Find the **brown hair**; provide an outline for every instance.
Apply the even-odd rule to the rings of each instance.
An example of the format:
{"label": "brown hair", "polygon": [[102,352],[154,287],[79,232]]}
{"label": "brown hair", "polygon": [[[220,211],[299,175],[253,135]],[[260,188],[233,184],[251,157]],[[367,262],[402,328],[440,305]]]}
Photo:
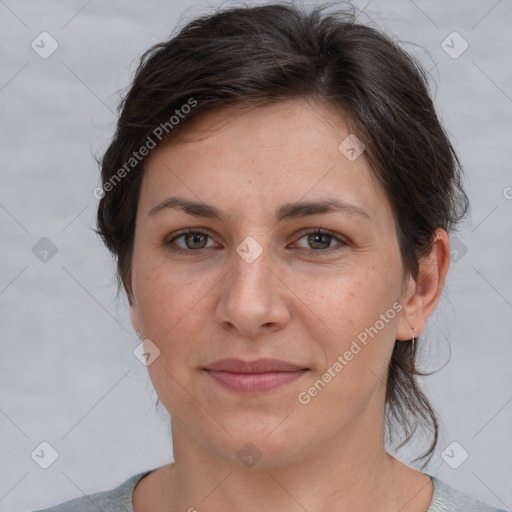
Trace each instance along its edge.
{"label": "brown hair", "polygon": [[[379,30],[357,23],[353,12],[325,12],[326,5],[308,9],[288,5],[271,4],[262,6],[225,9],[190,21],[176,36],[149,49],[141,58],[131,86],[119,107],[117,130],[101,161],[102,194],[97,213],[97,232],[116,258],[119,289],[123,286],[131,301],[131,262],[139,191],[145,160],[138,153],[139,148],[163,144],[202,112],[229,105],[260,106],[296,97],[313,98],[346,114],[351,124],[351,129],[365,144],[365,155],[373,174],[385,191],[394,212],[398,239],[405,271],[416,277],[420,258],[430,253],[433,233],[439,227],[451,231],[467,212],[468,201],[461,184],[461,167],[454,150],[437,116],[429,93],[426,73],[415,60]],[[422,374],[415,366],[412,343],[396,340],[390,364],[386,396],[386,424],[391,435],[397,426],[402,428],[405,439],[400,446],[408,442],[419,424],[432,429],[433,440],[426,452],[415,460],[428,459],[434,454],[438,435],[436,415],[415,379]]]}

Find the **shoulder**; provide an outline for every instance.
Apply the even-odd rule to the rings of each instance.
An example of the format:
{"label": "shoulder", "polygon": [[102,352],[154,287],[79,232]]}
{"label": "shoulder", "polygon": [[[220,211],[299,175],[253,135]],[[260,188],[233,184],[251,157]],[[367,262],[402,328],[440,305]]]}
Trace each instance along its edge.
{"label": "shoulder", "polygon": [[450,487],[436,478],[431,476],[434,486],[434,490],[431,504],[427,512],[507,512],[504,510],[493,507],[466,495],[457,490]]}
{"label": "shoulder", "polygon": [[105,512],[133,512],[132,499],[134,488],[141,479],[152,471],[152,470],[133,475],[117,487],[111,490],[103,491],[73,499],[49,508],[38,510],[33,512],[98,512],[98,510]]}

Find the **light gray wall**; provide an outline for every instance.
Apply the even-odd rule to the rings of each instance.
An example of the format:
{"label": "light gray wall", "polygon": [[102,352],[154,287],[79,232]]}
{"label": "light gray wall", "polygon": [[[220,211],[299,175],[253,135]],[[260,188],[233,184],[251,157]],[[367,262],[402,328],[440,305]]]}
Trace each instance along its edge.
{"label": "light gray wall", "polygon": [[[98,184],[98,171],[92,154],[102,151],[115,126],[116,91],[128,84],[137,59],[151,45],[167,37],[180,19],[182,22],[210,10],[206,2],[0,1],[1,223],[0,322],[2,355],[0,359],[0,511],[23,511],[47,506],[84,494],[112,488],[134,473],[159,466],[173,460],[166,415],[153,411],[156,398],[144,366],[131,354],[137,344],[124,302],[116,305],[112,261],[93,232],[97,202],[91,192]],[[383,27],[403,40],[420,44],[428,53],[411,45],[405,45],[421,59],[437,83],[435,102],[466,169],[473,216],[463,226],[455,262],[451,266],[446,292],[429,327],[429,368],[440,367],[448,357],[448,345],[451,347],[451,362],[437,374],[424,380],[434,405],[444,420],[440,448],[427,470],[447,483],[503,509],[512,507],[512,173],[511,172],[512,80],[509,53],[512,46],[511,1],[448,2],[419,0],[355,2],[362,11],[359,20]],[[30,456],[43,440],[58,450],[58,459],[45,471]],[[441,452],[454,441],[469,453],[468,460],[453,470],[442,458]],[[451,58],[440,45],[453,31],[457,31],[470,46],[458,58]],[[47,59],[42,58],[30,46],[44,30],[58,42],[58,49]],[[452,465],[460,461],[461,448],[447,450]],[[453,53],[462,48],[462,39],[446,40]],[[58,250],[52,257],[50,246],[35,245],[46,236]],[[33,252],[50,250],[42,262]]]}

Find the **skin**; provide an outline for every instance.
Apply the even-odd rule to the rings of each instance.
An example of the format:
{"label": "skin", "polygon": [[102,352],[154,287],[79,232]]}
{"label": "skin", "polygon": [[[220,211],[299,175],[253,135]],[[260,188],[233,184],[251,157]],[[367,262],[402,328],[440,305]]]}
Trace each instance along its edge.
{"label": "skin", "polygon": [[[188,510],[300,511],[355,510],[378,510],[426,511],[433,497],[430,478],[393,458],[385,451],[383,437],[386,374],[395,339],[408,340],[421,334],[440,297],[449,263],[449,240],[445,231],[438,229],[431,254],[421,261],[419,274],[415,280],[403,269],[390,202],[373,178],[363,154],[351,162],[337,147],[351,133],[342,116],[311,100],[295,99],[249,110],[226,108],[208,112],[191,121],[176,140],[151,153],[142,182],[136,222],[130,293],[132,325],[162,351],[147,368],[156,392],[171,416],[175,462],[154,471],[138,483],[133,495],[134,512]],[[310,368],[300,379],[273,391],[244,395],[222,388],[201,369],[208,364],[229,356],[251,361],[268,356]],[[403,307],[306,406],[298,401],[298,394],[308,390],[367,327],[374,326],[381,315],[398,303]],[[363,209],[370,218],[341,211],[277,221],[273,212],[284,203],[315,200],[332,196]],[[171,195],[208,203],[223,211],[225,220],[195,217],[177,209],[163,209],[151,216],[149,211]],[[250,235],[263,251],[249,264],[235,250]],[[250,441],[262,456],[254,467],[246,467],[236,455]],[[190,227],[207,236],[187,240],[176,232]],[[309,238],[305,230],[326,229],[332,236]],[[171,248],[189,250],[181,255]]]}

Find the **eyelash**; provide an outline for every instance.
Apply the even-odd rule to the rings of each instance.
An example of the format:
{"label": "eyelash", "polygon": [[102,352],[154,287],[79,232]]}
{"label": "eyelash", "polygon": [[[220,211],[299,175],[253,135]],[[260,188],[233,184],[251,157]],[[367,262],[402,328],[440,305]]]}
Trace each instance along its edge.
{"label": "eyelash", "polygon": [[[305,236],[315,234],[326,235],[339,242],[339,247],[330,247],[326,249],[304,249],[308,255],[317,256],[331,251],[340,249],[347,244],[344,240],[328,231],[319,228],[311,230],[302,233],[298,240],[304,238]],[[179,232],[172,238],[168,241],[165,242],[165,245],[170,247],[172,251],[181,254],[192,255],[190,253],[199,252],[209,248],[207,247],[200,249],[184,249],[177,246],[173,246],[174,241],[188,234],[197,234],[204,235],[211,238],[207,233],[199,231],[193,228],[189,228]]]}

